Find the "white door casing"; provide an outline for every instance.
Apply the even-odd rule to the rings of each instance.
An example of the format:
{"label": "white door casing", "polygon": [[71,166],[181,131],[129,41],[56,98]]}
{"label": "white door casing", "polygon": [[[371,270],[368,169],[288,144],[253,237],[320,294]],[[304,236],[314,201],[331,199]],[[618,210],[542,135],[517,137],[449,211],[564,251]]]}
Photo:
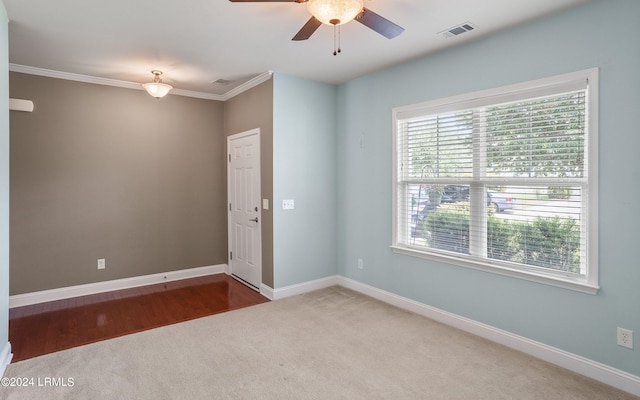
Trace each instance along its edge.
{"label": "white door casing", "polygon": [[227,171],[229,212],[228,221],[229,265],[231,274],[258,290],[261,284],[262,271],[261,254],[261,219],[260,202],[261,198],[260,175],[260,129],[256,129],[232,135],[227,138],[228,167]]}

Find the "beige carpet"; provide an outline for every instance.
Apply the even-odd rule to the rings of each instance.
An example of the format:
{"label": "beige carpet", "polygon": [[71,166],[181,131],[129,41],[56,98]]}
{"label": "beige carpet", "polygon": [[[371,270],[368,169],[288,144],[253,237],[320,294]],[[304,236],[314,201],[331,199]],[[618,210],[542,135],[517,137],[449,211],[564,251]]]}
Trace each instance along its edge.
{"label": "beige carpet", "polygon": [[[341,287],[333,287],[319,291],[80,347],[12,364],[8,368],[4,378],[27,378],[27,387],[0,387],[0,399],[356,399],[536,399],[639,399],[612,388],[517,352],[385,304]],[[51,387],[62,384],[67,387]]]}

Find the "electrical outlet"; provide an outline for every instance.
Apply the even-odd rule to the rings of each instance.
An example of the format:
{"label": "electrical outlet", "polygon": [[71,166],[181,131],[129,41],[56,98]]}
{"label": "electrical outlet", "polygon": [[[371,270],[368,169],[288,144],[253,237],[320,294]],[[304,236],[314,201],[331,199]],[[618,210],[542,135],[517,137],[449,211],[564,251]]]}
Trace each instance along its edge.
{"label": "electrical outlet", "polygon": [[364,267],[363,263],[363,259],[359,258],[358,257],[357,264],[357,268],[362,270]]}
{"label": "electrical outlet", "polygon": [[100,271],[100,269],[105,269],[106,267],[106,260],[104,259],[98,259],[97,262],[97,267]]}
{"label": "electrical outlet", "polygon": [[617,330],[617,344],[620,346],[625,347],[631,349],[633,349],[633,331],[626,329],[618,327]]}

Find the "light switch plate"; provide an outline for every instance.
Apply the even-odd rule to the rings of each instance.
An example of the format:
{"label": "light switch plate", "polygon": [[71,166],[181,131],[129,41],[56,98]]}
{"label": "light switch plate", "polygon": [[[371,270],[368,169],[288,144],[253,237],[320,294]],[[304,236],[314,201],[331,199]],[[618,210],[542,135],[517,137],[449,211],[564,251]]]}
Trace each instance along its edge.
{"label": "light switch plate", "polygon": [[289,199],[287,200],[283,200],[282,203],[282,209],[285,210],[292,210],[295,208],[295,204],[293,199]]}
{"label": "light switch plate", "polygon": [[262,207],[264,210],[268,210],[269,208],[269,199],[263,199],[262,202]]}

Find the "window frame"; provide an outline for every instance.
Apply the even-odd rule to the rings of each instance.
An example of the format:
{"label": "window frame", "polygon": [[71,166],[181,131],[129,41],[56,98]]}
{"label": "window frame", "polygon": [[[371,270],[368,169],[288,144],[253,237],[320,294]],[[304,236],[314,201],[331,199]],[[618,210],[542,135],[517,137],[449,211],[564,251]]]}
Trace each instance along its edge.
{"label": "window frame", "polygon": [[[529,81],[398,107],[392,108],[392,243],[390,247],[394,253],[427,259],[498,274],[591,294],[596,294],[599,289],[598,256],[598,128],[598,68],[585,70]],[[504,263],[495,264],[489,259],[414,247],[399,242],[400,218],[398,162],[402,149],[398,149],[398,121],[418,116],[461,111],[466,109],[482,107],[527,98],[534,98],[577,89],[585,86],[585,79],[588,84],[586,89],[587,97],[586,110],[587,118],[585,123],[587,146],[587,162],[586,195],[583,200],[582,213],[586,225],[586,275],[578,275],[550,269],[549,270],[533,267],[529,268],[524,264],[519,264],[512,267]],[[538,179],[528,185],[545,184],[544,180]],[[456,179],[442,178],[443,182],[450,183]]]}

